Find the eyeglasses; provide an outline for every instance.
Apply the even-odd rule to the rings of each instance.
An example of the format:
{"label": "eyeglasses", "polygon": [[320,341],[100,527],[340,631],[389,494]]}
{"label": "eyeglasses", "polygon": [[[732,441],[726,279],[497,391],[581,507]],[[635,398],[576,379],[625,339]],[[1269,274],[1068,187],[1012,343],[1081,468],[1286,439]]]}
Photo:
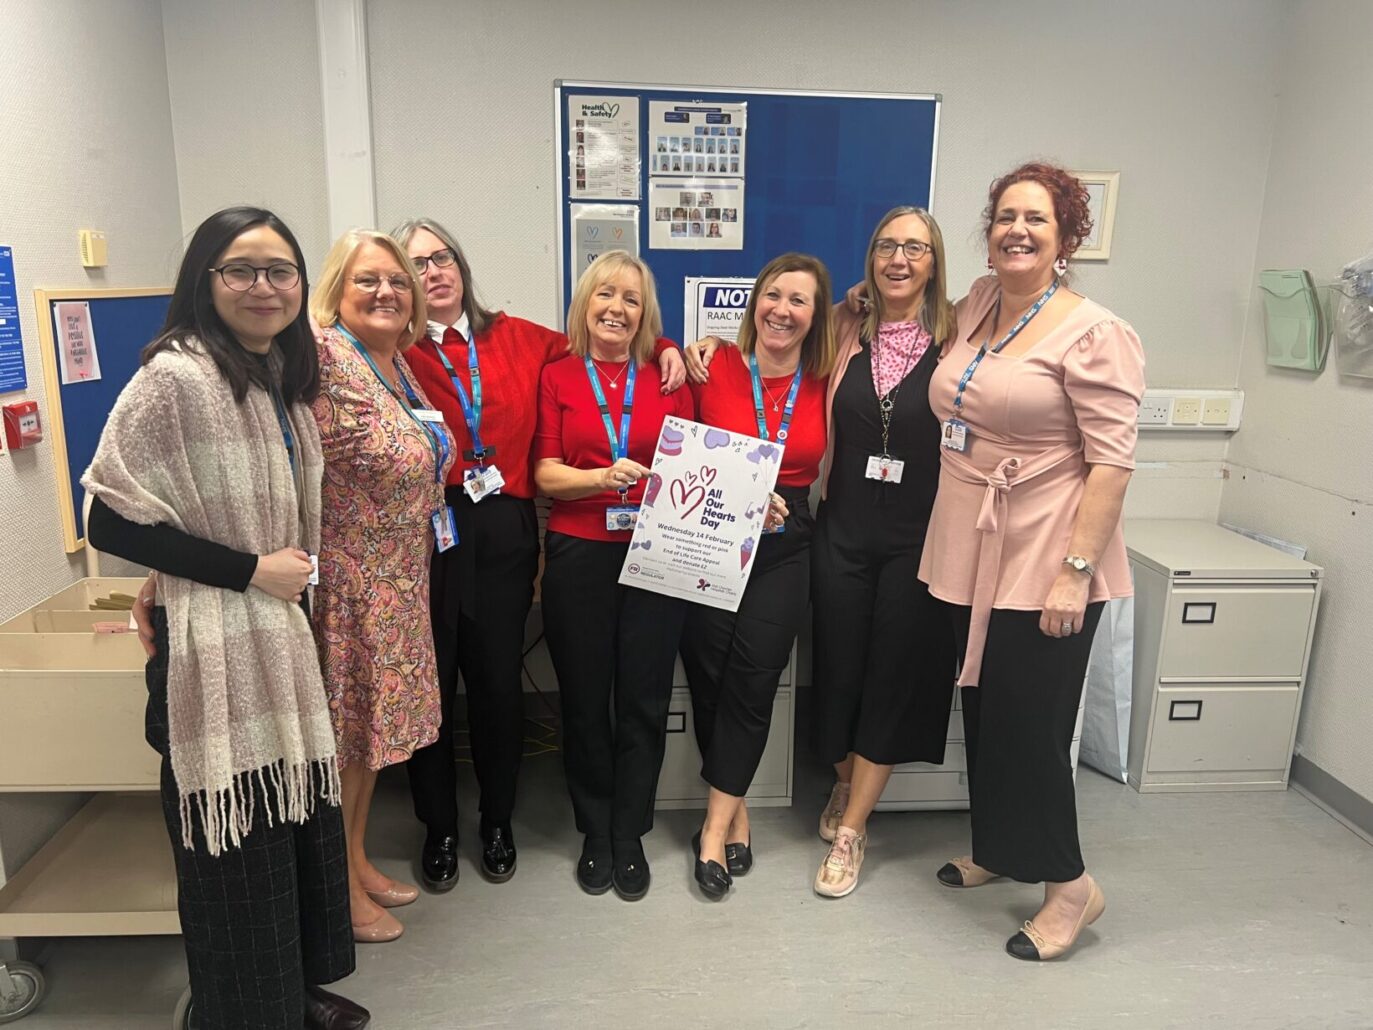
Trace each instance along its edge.
{"label": "eyeglasses", "polygon": [[906,257],[912,261],[918,260],[926,254],[932,252],[932,245],[921,241],[909,240],[899,244],[895,239],[886,238],[880,238],[874,242],[874,254],[885,259],[893,257],[898,248],[902,249]]}
{"label": "eyeglasses", "polygon": [[355,287],[363,293],[374,294],[379,290],[382,283],[387,282],[395,293],[409,293],[413,286],[412,280],[407,276],[399,275],[380,277],[369,275],[361,275],[352,277],[351,281]]}
{"label": "eyeglasses", "polygon": [[416,256],[411,259],[418,275],[425,275],[428,266],[431,262],[436,268],[445,268],[453,266],[457,260],[453,249],[445,248],[434,252],[427,256]]}
{"label": "eyeglasses", "polygon": [[300,279],[300,271],[296,265],[284,261],[264,267],[251,265],[244,263],[232,263],[208,270],[219,275],[226,287],[237,292],[246,292],[252,289],[258,281],[260,273],[271,287],[280,291],[288,290],[296,286]]}

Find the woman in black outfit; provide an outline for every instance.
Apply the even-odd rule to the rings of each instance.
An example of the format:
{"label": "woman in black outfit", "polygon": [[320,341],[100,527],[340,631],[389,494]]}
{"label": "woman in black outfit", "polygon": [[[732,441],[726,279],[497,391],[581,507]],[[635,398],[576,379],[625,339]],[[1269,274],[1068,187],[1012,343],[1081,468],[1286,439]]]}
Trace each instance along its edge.
{"label": "woman in black outfit", "polygon": [[[304,311],[307,287],[301,250],[287,227],[269,211],[241,206],[218,212],[197,228],[182,263],[162,333],[143,352],[143,366],[117,401],[83,485],[93,497],[87,532],[93,546],[162,572],[141,589],[135,612],[148,653],[146,739],[163,756],[161,794],[176,865],[179,907],[193,997],[189,1024],[201,1028],[361,1028],[370,1021],[366,1009],[319,988],[354,971],[345,852],[328,710],[304,606],[311,565],[305,546],[318,545],[321,447],[308,403],[318,389],[318,359]],[[245,674],[243,656],[268,659]]]}

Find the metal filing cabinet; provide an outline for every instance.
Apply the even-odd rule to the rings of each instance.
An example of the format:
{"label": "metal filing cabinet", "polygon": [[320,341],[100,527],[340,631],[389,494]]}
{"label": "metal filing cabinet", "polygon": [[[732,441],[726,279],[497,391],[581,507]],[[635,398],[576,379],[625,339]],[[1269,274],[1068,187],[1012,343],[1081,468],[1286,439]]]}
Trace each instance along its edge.
{"label": "metal filing cabinet", "polygon": [[1286,789],[1320,594],[1322,569],[1208,522],[1185,520],[1131,520],[1126,523],[1125,536],[1135,584],[1135,647],[1128,780],[1140,792]]}

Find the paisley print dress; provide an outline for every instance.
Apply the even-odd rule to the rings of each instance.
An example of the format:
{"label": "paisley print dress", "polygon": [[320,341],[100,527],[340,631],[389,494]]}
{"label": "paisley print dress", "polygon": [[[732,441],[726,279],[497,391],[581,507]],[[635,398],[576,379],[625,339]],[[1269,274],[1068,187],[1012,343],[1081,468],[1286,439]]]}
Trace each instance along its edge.
{"label": "paisley print dress", "polygon": [[[372,770],[400,762],[436,739],[441,713],[429,612],[429,561],[433,545],[432,514],[443,507],[443,484],[455,453],[452,438],[440,423],[429,426],[446,437],[448,452],[436,480],[436,449],[426,433],[346,337],[331,328],[319,348],[321,391],[314,404],[324,455],[319,585],[316,589],[312,617],[335,732],[340,766],[362,761]],[[397,363],[424,407],[430,406],[402,356]]]}

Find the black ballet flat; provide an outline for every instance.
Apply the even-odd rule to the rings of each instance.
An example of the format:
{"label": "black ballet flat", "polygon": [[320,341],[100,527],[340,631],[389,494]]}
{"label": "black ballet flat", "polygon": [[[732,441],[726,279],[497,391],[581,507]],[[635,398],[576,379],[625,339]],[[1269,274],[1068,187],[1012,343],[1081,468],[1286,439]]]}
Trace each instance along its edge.
{"label": "black ballet flat", "polygon": [[731,877],[742,876],[749,872],[753,866],[754,860],[750,842],[746,843],[729,843],[725,845],[726,860],[729,873]]}
{"label": "black ballet flat", "polygon": [[718,900],[726,895],[732,886],[731,874],[715,860],[702,861],[700,857],[700,831],[693,836],[692,843],[695,858],[694,877],[702,892],[711,899]]}

